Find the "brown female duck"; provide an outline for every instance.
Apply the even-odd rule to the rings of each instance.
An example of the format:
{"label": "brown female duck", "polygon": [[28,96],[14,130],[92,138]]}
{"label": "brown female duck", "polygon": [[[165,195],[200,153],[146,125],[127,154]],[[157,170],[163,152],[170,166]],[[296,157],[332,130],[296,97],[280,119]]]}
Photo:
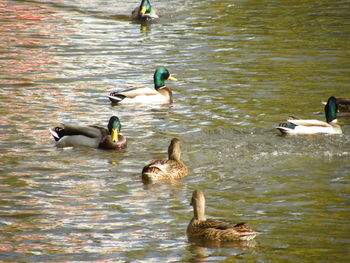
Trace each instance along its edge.
{"label": "brown female duck", "polygon": [[181,156],[181,149],[180,140],[176,138],[173,138],[168,148],[168,160],[157,160],[152,162],[144,167],[142,171],[142,178],[144,182],[153,182],[165,180],[179,179],[187,176],[188,172],[187,168],[180,158]]}
{"label": "brown female duck", "polygon": [[191,220],[187,228],[187,235],[190,241],[194,240],[203,241],[226,242],[230,242],[240,240],[253,240],[258,233],[243,223],[237,224],[227,220],[217,219],[205,219],[205,198],[203,192],[200,190],[194,190],[192,197],[191,204],[194,210],[194,216]]}

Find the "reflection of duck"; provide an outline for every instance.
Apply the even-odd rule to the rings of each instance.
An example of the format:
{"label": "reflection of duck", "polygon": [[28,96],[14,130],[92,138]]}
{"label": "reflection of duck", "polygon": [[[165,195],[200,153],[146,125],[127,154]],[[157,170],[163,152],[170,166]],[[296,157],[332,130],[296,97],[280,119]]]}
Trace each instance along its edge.
{"label": "reflection of duck", "polygon": [[171,79],[172,80],[176,80],[176,78],[172,77],[167,69],[162,67],[157,69],[154,74],[154,89],[145,87],[141,88],[132,88],[115,92],[110,93],[109,98],[113,103],[145,103],[150,104],[157,103],[159,104],[172,103],[173,99],[172,93],[170,89],[165,86],[165,80]]}
{"label": "reflection of duck", "polygon": [[142,178],[145,183],[152,182],[167,180],[179,179],[187,176],[188,172],[187,168],[184,163],[180,159],[181,155],[180,140],[176,138],[173,138],[168,148],[168,160],[157,160],[152,162],[143,168],[142,173]]}
{"label": "reflection of duck", "polygon": [[140,6],[136,7],[132,12],[131,18],[135,20],[146,21],[151,21],[159,18],[155,11],[152,7],[149,0],[142,0]]}
{"label": "reflection of duck", "polygon": [[56,147],[65,147],[84,146],[96,148],[109,149],[123,149],[127,147],[127,143],[126,139],[123,135],[119,133],[121,129],[121,124],[119,118],[115,116],[112,116],[109,121],[108,125],[108,129],[102,127],[96,126],[84,126],[72,124],[64,124],[60,126],[50,129],[50,131],[54,138],[56,142]]}
{"label": "reflection of duck", "polygon": [[191,204],[194,210],[194,216],[191,220],[187,228],[187,233],[189,240],[224,242],[229,242],[241,240],[250,240],[254,238],[259,233],[242,223],[237,224],[227,220],[215,219],[205,219],[205,198],[203,192],[200,190],[194,190],[192,197]]}
{"label": "reflection of duck", "polygon": [[325,113],[327,122],[316,120],[287,119],[287,121],[280,123],[278,127],[275,127],[283,134],[314,134],[318,133],[335,134],[341,134],[342,132],[340,126],[336,124],[337,122],[336,116],[337,114],[337,109],[336,98],[332,96],[329,98],[325,107]]}

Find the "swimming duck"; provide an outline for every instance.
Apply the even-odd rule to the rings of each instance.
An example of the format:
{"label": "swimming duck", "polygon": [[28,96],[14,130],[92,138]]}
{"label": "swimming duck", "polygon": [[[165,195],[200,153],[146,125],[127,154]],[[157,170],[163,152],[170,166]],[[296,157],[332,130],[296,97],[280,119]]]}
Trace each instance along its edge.
{"label": "swimming duck", "polygon": [[119,118],[115,116],[112,116],[109,121],[107,128],[96,126],[86,126],[71,124],[62,124],[62,125],[49,130],[54,138],[56,142],[56,147],[67,147],[82,146],[105,149],[123,149],[127,147],[127,141],[125,137],[120,133],[121,128],[121,124]]}
{"label": "swimming duck", "polygon": [[142,0],[140,6],[136,7],[132,12],[131,17],[133,20],[146,21],[152,21],[158,19],[159,17],[156,13],[154,9],[153,9],[149,0]]}
{"label": "swimming duck", "polygon": [[216,219],[205,219],[205,200],[204,193],[200,190],[195,190],[192,195],[191,204],[193,207],[194,212],[194,216],[191,220],[187,228],[187,235],[190,241],[203,241],[226,242],[230,242],[240,240],[250,240],[254,239],[259,232],[255,231],[243,223],[234,223],[228,220]]}
{"label": "swimming duck", "polygon": [[[338,112],[345,113],[349,113],[350,111],[350,99],[346,98],[336,98],[336,103],[338,108]],[[326,104],[326,102],[321,102],[324,104]]]}
{"label": "swimming duck", "polygon": [[142,180],[146,183],[150,182],[154,182],[166,180],[179,179],[187,176],[188,172],[187,168],[184,163],[180,159],[181,153],[181,149],[180,140],[176,138],[173,138],[168,148],[168,160],[157,160],[152,162],[144,167],[142,171]]}
{"label": "swimming duck", "polygon": [[346,98],[336,98],[336,103],[338,107],[338,111],[341,112],[350,112],[350,99]]}
{"label": "swimming duck", "polygon": [[173,103],[173,97],[172,92],[169,88],[165,86],[165,80],[177,80],[176,78],[172,77],[167,69],[163,67],[156,69],[154,76],[154,89],[145,87],[141,88],[132,88],[124,90],[113,92],[108,96],[112,103],[137,103],[160,104]]}
{"label": "swimming duck", "polygon": [[337,109],[336,98],[332,96],[329,98],[325,107],[326,122],[321,121],[317,120],[310,120],[292,119],[288,119],[287,121],[280,123],[278,127],[275,127],[283,134],[315,134],[319,133],[334,134],[341,134],[342,132],[341,128],[337,123],[336,115],[337,113]]}

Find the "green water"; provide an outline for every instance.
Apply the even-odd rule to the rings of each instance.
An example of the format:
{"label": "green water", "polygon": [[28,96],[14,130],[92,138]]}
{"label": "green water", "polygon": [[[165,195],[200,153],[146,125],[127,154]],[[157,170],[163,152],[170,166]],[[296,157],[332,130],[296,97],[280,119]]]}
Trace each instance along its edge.
{"label": "green water", "polygon": [[[9,262],[231,262],[348,262],[350,245],[349,189],[350,169],[350,120],[339,119],[344,134],[333,136],[311,136],[281,137],[274,127],[288,116],[324,120],[323,104],[329,96],[350,97],[349,19],[350,7],[346,1],[195,1],[191,0],[151,1],[161,17],[158,23],[145,28],[128,20],[127,16],[138,2],[102,1],[4,1],[0,3],[0,107],[3,117],[0,122],[0,205],[0,261]],[[185,232],[192,215],[190,199],[193,189],[202,189],[207,197],[207,217],[221,217],[244,222],[261,233],[252,244],[237,244],[227,247],[204,247],[188,243]],[[106,125],[111,114],[119,116],[123,125],[122,132],[128,139],[128,149],[116,152],[91,149],[56,149],[47,129],[61,122]],[[174,93],[174,103],[171,107],[141,106],[112,106],[107,99],[108,92],[131,85],[151,85],[154,68],[164,65],[180,81],[167,83]],[[166,157],[168,144],[173,136],[182,140],[183,159],[191,174],[178,184],[143,185],[140,175],[143,166],[152,160]]]}

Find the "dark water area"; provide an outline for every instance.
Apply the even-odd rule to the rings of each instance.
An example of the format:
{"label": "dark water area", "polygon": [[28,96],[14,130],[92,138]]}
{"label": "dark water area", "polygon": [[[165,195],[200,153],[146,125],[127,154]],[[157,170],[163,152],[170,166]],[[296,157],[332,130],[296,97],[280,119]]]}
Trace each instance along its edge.
{"label": "dark water area", "polygon": [[[0,262],[316,262],[348,262],[350,245],[350,119],[339,118],[343,135],[294,136],[283,137],[273,128],[290,115],[302,118],[325,120],[322,102],[330,96],[350,97],[350,30],[350,4],[345,1],[253,1],[203,0],[151,1],[160,16],[159,22],[146,26],[130,21],[129,14],[140,1],[4,1],[0,2],[0,108],[3,116],[0,120]],[[247,224],[261,233],[254,242],[236,244],[226,247],[204,246],[188,243],[185,230],[193,214],[190,199],[194,189],[202,189],[206,196],[206,212],[208,217],[222,217]],[[111,115],[118,115],[122,123],[122,132],[128,139],[128,148],[119,152],[85,148],[56,148],[48,129],[59,123],[97,124],[106,126]],[[111,105],[107,97],[110,91],[125,88],[131,85],[152,87],[154,69],[163,65],[179,80],[166,82],[175,95],[172,106]],[[141,168],[152,160],[166,158],[169,141],[175,137],[182,141],[182,157],[189,170],[189,176],[177,183],[143,185],[141,178]]]}

